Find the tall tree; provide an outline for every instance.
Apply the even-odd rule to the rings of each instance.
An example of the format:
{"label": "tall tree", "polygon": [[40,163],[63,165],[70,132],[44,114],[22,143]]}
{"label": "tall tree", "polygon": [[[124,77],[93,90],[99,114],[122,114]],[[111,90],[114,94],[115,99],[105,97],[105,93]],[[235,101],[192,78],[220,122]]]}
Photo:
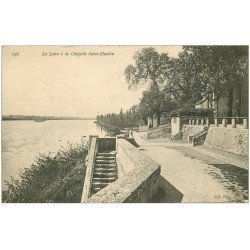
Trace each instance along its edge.
{"label": "tall tree", "polygon": [[[149,89],[154,97],[158,99],[161,87],[166,81],[169,73],[170,67],[170,59],[167,53],[163,53],[159,54],[154,48],[145,48],[137,52],[136,52],[133,58],[135,61],[135,65],[128,65],[124,72],[129,89],[134,89],[140,85],[147,84]],[[158,102],[154,103],[155,99],[150,98],[151,104],[158,106],[158,110],[160,105]],[[159,122],[160,116],[160,112],[156,113]]]}
{"label": "tall tree", "polygon": [[[247,81],[248,75],[248,46],[184,46],[184,53],[188,54],[193,60],[193,64],[192,68],[194,73],[191,78],[194,79],[195,76],[200,81],[200,85],[202,92],[203,96],[208,96],[215,92],[218,98],[222,96],[227,97],[227,115],[232,117],[233,101],[233,94],[235,89],[237,95],[237,99],[240,100],[241,90],[241,85],[243,81]],[[238,101],[237,104],[238,115],[240,115],[240,101]]]}

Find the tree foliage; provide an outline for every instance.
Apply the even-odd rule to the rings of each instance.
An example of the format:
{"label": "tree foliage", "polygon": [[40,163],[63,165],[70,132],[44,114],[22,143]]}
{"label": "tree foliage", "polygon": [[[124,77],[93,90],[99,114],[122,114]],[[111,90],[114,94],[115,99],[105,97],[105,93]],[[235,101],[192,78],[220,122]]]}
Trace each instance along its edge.
{"label": "tree foliage", "polygon": [[[248,46],[183,46],[183,50],[179,54],[177,58],[170,58],[167,53],[159,53],[153,48],[145,48],[135,53],[134,58],[134,65],[128,65],[125,70],[124,73],[129,89],[135,89],[141,85],[147,85],[147,90],[143,92],[140,104],[133,109],[133,115],[124,116],[120,111],[120,115],[110,114],[106,115],[102,120],[106,122],[120,126],[138,125],[142,121],[147,124],[147,117],[157,116],[158,124],[162,113],[167,114],[170,116],[176,114],[196,114],[195,108],[195,104],[205,98],[209,98],[212,96],[218,99],[222,97],[227,99],[228,116],[232,116],[233,103],[233,99],[236,98],[237,112],[240,116],[241,91],[243,83],[248,83]],[[205,114],[213,114],[212,110],[208,109]]]}
{"label": "tree foliage", "polygon": [[135,65],[128,65],[124,72],[129,89],[135,88],[141,84],[148,84],[150,87],[155,86],[155,87],[161,85],[166,81],[170,66],[169,68],[170,59],[167,53],[160,54],[153,48],[145,48],[140,51],[136,52],[133,58],[135,62]]}

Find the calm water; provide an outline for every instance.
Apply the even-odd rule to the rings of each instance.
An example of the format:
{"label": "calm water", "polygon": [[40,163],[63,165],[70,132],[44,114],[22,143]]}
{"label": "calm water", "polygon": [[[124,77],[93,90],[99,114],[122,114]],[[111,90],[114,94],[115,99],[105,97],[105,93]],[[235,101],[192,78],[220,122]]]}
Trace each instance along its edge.
{"label": "calm water", "polygon": [[4,189],[4,184],[3,180],[10,180],[10,176],[17,177],[20,169],[27,168],[33,163],[35,158],[41,153],[56,152],[63,147],[67,147],[67,143],[81,143],[82,136],[87,136],[90,134],[95,134],[104,135],[104,131],[97,127],[93,120],[89,121],[79,120],[67,120],[65,121],[47,121],[43,122],[25,121],[3,121],[2,124],[2,185]]}

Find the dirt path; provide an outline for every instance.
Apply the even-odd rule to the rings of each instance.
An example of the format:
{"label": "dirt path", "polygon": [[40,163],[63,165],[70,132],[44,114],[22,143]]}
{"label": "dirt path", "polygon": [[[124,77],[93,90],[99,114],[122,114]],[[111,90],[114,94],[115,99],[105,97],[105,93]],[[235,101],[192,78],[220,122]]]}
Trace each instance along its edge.
{"label": "dirt path", "polygon": [[146,141],[140,138],[139,133],[134,134],[135,139],[140,146],[143,152],[161,165],[161,175],[177,189],[183,194],[182,202],[244,202],[248,200],[248,158],[239,156],[221,151],[216,149],[211,149],[204,146],[193,147],[189,144],[176,142],[171,142],[163,139],[151,141],[152,140]]}

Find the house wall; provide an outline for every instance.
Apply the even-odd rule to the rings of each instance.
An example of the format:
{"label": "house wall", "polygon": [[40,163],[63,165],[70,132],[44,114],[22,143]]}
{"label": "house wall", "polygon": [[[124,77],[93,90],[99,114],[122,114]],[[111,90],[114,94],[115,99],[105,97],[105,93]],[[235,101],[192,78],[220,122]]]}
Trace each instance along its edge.
{"label": "house wall", "polygon": [[220,117],[226,117],[227,115],[227,98],[223,97],[222,97],[218,100],[217,109],[217,116]]}
{"label": "house wall", "polygon": [[198,109],[207,109],[208,107],[208,101],[207,100],[205,101],[204,102],[200,104],[196,104],[195,108]]}

